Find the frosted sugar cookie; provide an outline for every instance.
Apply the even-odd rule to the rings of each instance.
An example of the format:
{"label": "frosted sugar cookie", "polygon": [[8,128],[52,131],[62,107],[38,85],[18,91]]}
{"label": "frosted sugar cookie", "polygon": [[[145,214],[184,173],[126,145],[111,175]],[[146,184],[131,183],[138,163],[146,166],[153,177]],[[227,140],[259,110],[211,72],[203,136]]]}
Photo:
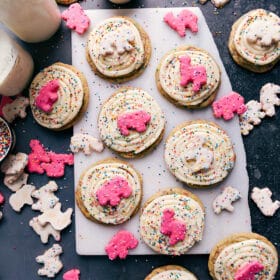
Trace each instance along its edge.
{"label": "frosted sugar cookie", "polygon": [[142,177],[131,165],[125,162],[111,158],[97,162],[91,166],[81,175],[76,192],[76,202],[83,214],[89,219],[96,222],[106,224],[120,224],[126,221],[137,212],[142,196]]}
{"label": "frosted sugar cookie", "polygon": [[140,221],[140,234],[142,239],[150,248],[159,253],[169,255],[178,255],[185,254],[195,243],[201,241],[203,232],[205,212],[204,207],[199,198],[190,192],[179,188],[172,188],[170,189],[163,190],[155,194],[145,203],[141,212]]}
{"label": "frosted sugar cookie", "polygon": [[153,270],[144,280],[197,280],[197,277],[193,274],[183,267],[176,265],[167,265],[165,266],[159,267]]}
{"label": "frosted sugar cookie", "polygon": [[151,53],[151,49],[150,40],[147,34],[141,26],[134,20],[128,17],[116,16],[107,19],[96,25],[88,37],[87,49],[86,50],[87,60],[95,73],[101,77],[114,82],[120,83],[134,78],[140,75],[146,67],[150,59]]}
{"label": "frosted sugar cookie", "polygon": [[89,99],[89,88],[85,76],[73,66],[61,63],[56,63],[39,72],[32,82],[29,90],[30,104],[34,118],[42,126],[54,130],[63,130],[71,127],[84,113],[86,111]]}
{"label": "frosted sugar cookie", "polygon": [[280,24],[279,26],[280,19],[276,14],[262,9],[256,9],[247,13],[240,18],[233,24],[229,39],[229,43],[228,44],[231,55],[236,63],[245,68],[252,71],[261,73],[270,70],[279,61],[280,55]]}
{"label": "frosted sugar cookie", "polygon": [[156,81],[158,89],[163,96],[176,105],[183,106],[190,108],[199,108],[207,106],[212,103],[217,93],[220,83],[221,76],[219,66],[208,52],[202,49],[192,46],[181,46],[168,52],[161,60],[156,70]]}
{"label": "frosted sugar cookie", "polygon": [[277,272],[278,262],[278,257],[276,249],[270,241],[261,235],[254,233],[238,233],[230,236],[217,243],[210,253],[208,265],[210,274],[214,280],[225,280],[229,279],[240,280],[250,279],[267,280],[272,280]]}
{"label": "frosted sugar cookie", "polygon": [[165,156],[165,161],[171,172],[177,179],[184,182],[191,187],[207,187],[221,182],[230,172],[234,165],[235,159],[235,155],[231,141],[229,137],[224,130],[215,123],[204,120],[194,120],[185,122],[178,126],[171,132],[166,141],[164,158]]}
{"label": "frosted sugar cookie", "polygon": [[165,126],[165,119],[162,110],[154,99],[145,91],[143,89],[130,87],[123,87],[116,91],[103,105],[99,114],[98,121],[98,127],[102,141],[111,149],[126,158],[141,157],[158,144],[162,138]]}

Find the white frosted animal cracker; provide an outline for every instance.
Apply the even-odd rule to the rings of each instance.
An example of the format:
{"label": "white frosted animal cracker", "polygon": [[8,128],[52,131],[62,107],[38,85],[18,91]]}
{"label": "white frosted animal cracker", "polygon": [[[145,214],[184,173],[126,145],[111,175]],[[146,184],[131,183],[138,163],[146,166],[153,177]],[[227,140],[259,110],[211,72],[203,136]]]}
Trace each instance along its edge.
{"label": "white frosted animal cracker", "polygon": [[15,181],[15,175],[6,175],[4,178],[4,185],[8,187],[11,191],[15,192],[21,188],[22,186],[27,184],[27,179],[28,181],[29,174],[23,172]]}
{"label": "white frosted animal cracker", "polygon": [[220,214],[222,210],[226,210],[230,212],[234,212],[234,208],[231,204],[241,198],[241,196],[240,192],[236,189],[230,186],[229,186],[225,188],[221,194],[217,196],[213,202],[212,207],[213,205],[213,209],[216,214]]}
{"label": "white frosted animal cracker", "polygon": [[26,204],[28,205],[32,205],[33,204],[33,200],[31,196],[32,193],[35,189],[36,188],[32,185],[24,185],[23,187],[11,195],[9,199],[9,203],[13,209],[14,210],[18,212],[20,212],[22,207]]}
{"label": "white frosted animal cracker", "polygon": [[[211,0],[212,4],[216,6],[214,7],[220,8],[224,6],[224,5],[230,1],[231,0]],[[202,4],[205,4],[208,0],[200,0],[198,1]]]}
{"label": "white frosted animal cracker", "polygon": [[273,202],[271,198],[272,194],[272,193],[269,188],[265,188],[261,189],[257,187],[254,187],[252,191],[251,196],[252,199],[256,204],[262,213],[266,216],[273,216],[280,206],[280,201],[277,200]]}
{"label": "white frosted animal cracker", "polygon": [[59,255],[63,253],[62,247],[58,244],[54,244],[51,248],[47,250],[44,254],[36,257],[36,262],[44,264],[43,268],[39,269],[38,271],[38,275],[41,276],[46,276],[50,278],[54,278],[57,273],[63,268],[63,264],[60,260]]}
{"label": "white frosted animal cracker", "polygon": [[24,153],[18,153],[15,155],[8,155],[8,156],[4,161],[1,166],[1,171],[7,175],[20,175],[22,174],[24,169],[28,162],[28,155]]}
{"label": "white frosted animal cracker", "polygon": [[43,243],[47,243],[48,241],[49,236],[52,235],[55,240],[58,241],[60,240],[60,231],[55,230],[51,225],[52,224],[47,224],[44,226],[41,225],[38,220],[38,217],[34,217],[29,223],[30,227],[32,227],[35,232],[40,236],[42,244]]}
{"label": "white frosted animal cracker", "polygon": [[54,192],[57,191],[58,187],[55,181],[49,181],[48,184],[45,185],[38,189],[32,193],[32,197],[38,199],[32,206],[33,211],[34,210],[37,210],[43,212],[44,212],[49,209],[54,207],[57,203],[59,200],[59,198],[55,196]]}
{"label": "white frosted animal cracker", "polygon": [[275,107],[273,106],[280,106],[280,100],[277,95],[280,94],[280,86],[272,83],[267,83],[261,88],[260,93],[260,102],[262,106],[262,110],[264,111],[266,115],[271,117],[275,115]]}
{"label": "white frosted animal cracker", "polygon": [[71,137],[71,139],[70,148],[73,153],[78,153],[76,152],[82,151],[85,155],[89,155],[93,153],[94,151],[97,152],[102,152],[104,148],[103,143],[97,139],[90,135],[86,134],[75,134],[75,135]]}

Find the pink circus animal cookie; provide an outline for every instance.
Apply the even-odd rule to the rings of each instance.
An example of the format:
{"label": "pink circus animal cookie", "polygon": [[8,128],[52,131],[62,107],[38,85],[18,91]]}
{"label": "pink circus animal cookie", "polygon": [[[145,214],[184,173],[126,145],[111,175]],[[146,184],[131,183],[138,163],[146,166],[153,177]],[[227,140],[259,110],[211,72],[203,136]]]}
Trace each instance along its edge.
{"label": "pink circus animal cookie", "polygon": [[186,231],[186,226],[184,222],[174,218],[175,212],[171,209],[165,209],[162,216],[160,232],[165,235],[169,236],[169,244],[172,246],[185,239]]}
{"label": "pink circus animal cookie", "polygon": [[62,13],[62,19],[66,21],[66,26],[71,29],[75,30],[77,33],[81,35],[82,34],[88,29],[90,23],[90,19],[88,17],[85,13],[82,7],[77,3],[70,5],[69,8]]}
{"label": "pink circus animal cookie", "polygon": [[3,195],[0,191],[0,205],[2,205],[3,204],[5,200]]}
{"label": "pink circus animal cookie", "polygon": [[117,125],[122,135],[127,136],[130,134],[130,130],[135,130],[140,133],[145,132],[147,128],[147,124],[149,123],[151,119],[151,115],[146,112],[142,110],[138,111],[137,111],[130,113],[126,113],[118,116]]}
{"label": "pink circus animal cookie", "polygon": [[35,104],[37,107],[38,108],[47,113],[51,112],[53,109],[53,107],[54,103],[58,100],[58,91],[60,86],[59,84],[59,80],[55,80],[57,79],[50,81],[40,89],[38,96],[35,99]]}
{"label": "pink circus animal cookie", "polygon": [[254,280],[256,274],[264,270],[264,266],[260,263],[258,261],[254,261],[248,263],[243,266],[235,273],[234,280]]}
{"label": "pink circus animal cookie", "polygon": [[128,254],[128,250],[136,248],[138,244],[138,240],[135,238],[133,234],[127,231],[123,230],[121,231],[120,231],[116,234],[113,237],[105,248],[105,250],[110,260],[114,260],[118,257],[121,259],[125,259]]}
{"label": "pink circus animal cookie", "polygon": [[79,274],[80,276],[80,270],[78,269],[72,269],[68,271],[63,274],[63,280],[78,280],[80,279]]}
{"label": "pink circus animal cookie", "polygon": [[217,119],[222,117],[226,120],[230,120],[234,117],[234,113],[236,113],[240,115],[246,112],[247,109],[245,104],[244,103],[244,99],[242,96],[235,92],[230,92],[228,95],[221,98],[217,101],[213,102],[212,107],[214,115]]}
{"label": "pink circus animal cookie", "polygon": [[182,56],[179,58],[180,62],[180,72],[181,78],[180,85],[182,86],[186,86],[190,83],[192,82],[193,83],[193,87],[192,88],[194,92],[198,92],[201,88],[202,86],[206,84],[207,81],[207,77],[206,70],[204,66],[191,66],[191,58],[188,56]]}
{"label": "pink circus animal cookie", "polygon": [[198,24],[197,26],[198,17],[192,12],[189,10],[185,9],[181,11],[177,17],[174,16],[172,12],[167,13],[164,17],[164,21],[182,37],[184,37],[186,33],[185,34],[185,29],[188,28],[195,34],[198,30]]}
{"label": "pink circus animal cookie", "polygon": [[119,176],[116,176],[109,181],[104,184],[98,189],[96,193],[98,201],[102,206],[109,205],[113,206],[117,206],[122,198],[126,198],[130,197],[132,193],[132,189],[131,187],[125,179]]}
{"label": "pink circus animal cookie", "polygon": [[13,99],[7,96],[2,96],[0,104],[0,116],[3,117],[4,117],[3,112],[3,107],[8,104],[11,104],[13,101]]}

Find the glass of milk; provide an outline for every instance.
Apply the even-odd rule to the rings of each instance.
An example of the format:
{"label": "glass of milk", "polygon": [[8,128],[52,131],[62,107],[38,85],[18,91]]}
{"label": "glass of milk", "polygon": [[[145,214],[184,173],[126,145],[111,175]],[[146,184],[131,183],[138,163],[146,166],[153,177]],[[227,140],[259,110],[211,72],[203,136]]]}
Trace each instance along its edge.
{"label": "glass of milk", "polygon": [[0,21],[5,25],[21,39],[27,42],[37,42],[44,41],[48,39],[56,32],[60,25],[61,21],[61,15],[58,7],[55,0],[0,0]]}
{"label": "glass of milk", "polygon": [[34,66],[32,58],[29,53],[25,50],[2,30],[0,28],[0,95],[11,96],[21,93],[22,91],[27,85],[32,75]]}

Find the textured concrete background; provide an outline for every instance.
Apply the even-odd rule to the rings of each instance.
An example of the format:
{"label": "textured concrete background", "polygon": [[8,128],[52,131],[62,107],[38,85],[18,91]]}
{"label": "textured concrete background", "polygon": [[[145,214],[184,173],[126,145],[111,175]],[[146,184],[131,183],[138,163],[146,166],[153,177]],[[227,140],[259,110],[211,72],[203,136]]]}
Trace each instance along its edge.
{"label": "textured concrete background", "polygon": [[[126,8],[199,6],[203,12],[213,34],[222,59],[231,81],[234,90],[243,95],[247,101],[259,98],[259,91],[262,85],[268,82],[280,83],[280,63],[271,71],[264,74],[257,74],[246,71],[235,64],[228,53],[227,42],[232,23],[243,14],[252,9],[259,8],[265,8],[280,15],[280,0],[233,0],[222,9],[216,10],[210,2],[203,6],[194,1],[172,0],[174,1],[159,0],[133,1],[121,7]],[[122,279],[143,279],[155,267],[168,264],[178,264],[187,267],[202,280],[211,279],[208,273],[207,263],[208,255],[174,257],[162,256],[132,256],[123,261],[118,260],[113,262],[109,261],[107,257],[80,257],[75,253],[74,220],[72,225],[63,232],[61,242],[64,252],[61,258],[64,265],[63,272],[74,267],[81,269],[81,279],[107,280]],[[39,238],[28,225],[29,220],[36,215],[28,206],[19,214],[15,213],[6,202],[3,209],[4,219],[0,223],[0,280],[15,280],[38,279],[37,272],[40,265],[35,262],[35,257],[48,248],[53,241],[46,245],[41,244]],[[268,186],[273,192],[274,198],[280,200],[280,174],[279,170],[280,162],[280,113],[278,108],[276,117],[264,119],[259,127],[255,128],[244,140],[247,156],[248,170],[250,181],[250,188],[255,186],[262,187]],[[30,139],[37,138],[47,147],[57,152],[64,152],[68,149],[72,130],[58,133],[50,131],[41,127],[35,123],[29,110],[27,119],[17,121],[14,126],[18,138],[15,151],[29,152],[28,144]],[[48,41],[40,44],[22,44],[31,52],[35,62],[36,72],[45,67],[57,61],[71,63],[70,31],[62,26],[55,36]],[[272,218],[264,217],[250,200],[250,206],[254,231],[268,237],[280,250],[280,226],[279,221],[280,211]],[[73,183],[73,170],[67,167],[65,177],[57,181],[60,188],[57,194],[61,201],[64,209],[74,206]],[[80,3],[85,9],[108,8],[120,8],[104,0],[88,0]],[[31,175],[29,182],[41,186],[49,180],[46,176]],[[1,189],[7,200],[11,192],[1,185]],[[56,279],[62,279],[62,271]],[[275,279],[280,279],[279,271]]]}

